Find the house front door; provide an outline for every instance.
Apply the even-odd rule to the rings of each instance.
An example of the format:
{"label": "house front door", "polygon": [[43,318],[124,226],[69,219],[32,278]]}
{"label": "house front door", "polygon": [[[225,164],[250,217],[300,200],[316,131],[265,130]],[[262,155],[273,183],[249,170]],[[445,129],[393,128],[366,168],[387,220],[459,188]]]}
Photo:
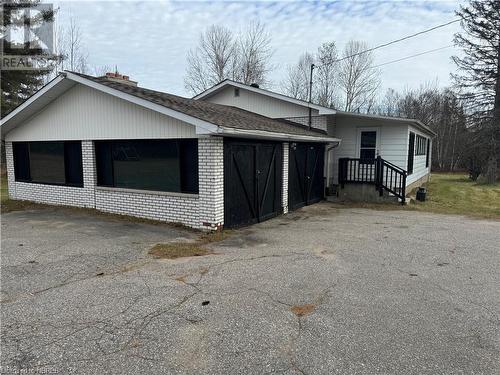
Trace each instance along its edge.
{"label": "house front door", "polygon": [[359,159],[358,170],[354,172],[365,181],[374,181],[375,177],[375,159],[379,153],[379,133],[378,128],[364,128],[358,129],[357,142],[357,156]]}

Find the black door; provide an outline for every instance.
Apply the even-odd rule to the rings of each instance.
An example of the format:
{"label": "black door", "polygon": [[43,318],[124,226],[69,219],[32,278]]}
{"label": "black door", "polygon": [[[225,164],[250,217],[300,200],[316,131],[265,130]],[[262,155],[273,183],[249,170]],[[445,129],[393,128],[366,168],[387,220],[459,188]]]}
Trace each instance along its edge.
{"label": "black door", "polygon": [[413,173],[414,159],[415,137],[415,133],[411,132],[410,131],[409,138],[408,156],[407,167],[407,171],[408,175],[412,174]]}
{"label": "black door", "polygon": [[289,209],[293,210],[322,200],[324,196],[324,144],[302,143],[291,143],[289,151],[289,177],[288,198]]}
{"label": "black door", "polygon": [[224,144],[224,227],[235,227],[257,223],[275,216],[281,213],[282,163],[282,144],[273,142],[258,142],[242,140],[235,140],[225,139]]}

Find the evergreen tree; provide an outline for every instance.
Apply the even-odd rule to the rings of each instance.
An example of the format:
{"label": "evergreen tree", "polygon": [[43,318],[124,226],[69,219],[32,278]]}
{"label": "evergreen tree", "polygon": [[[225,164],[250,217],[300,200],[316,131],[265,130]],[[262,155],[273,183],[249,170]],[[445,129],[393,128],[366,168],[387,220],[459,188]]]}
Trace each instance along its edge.
{"label": "evergreen tree", "polygon": [[[43,69],[31,70],[17,70],[1,69],[1,112],[0,114],[2,118],[36,92],[44,83],[44,79],[50,72],[54,65],[53,63],[58,60],[58,57],[50,54],[41,47],[40,43],[26,42],[22,44],[10,41],[3,37],[0,42],[1,46],[2,56],[16,55],[31,56],[35,55],[44,57],[49,64],[47,69],[46,63]],[[22,27],[27,24],[30,27],[35,27],[44,22],[49,22],[53,21],[54,11],[33,12],[28,19],[24,12],[12,11],[13,7],[19,10],[35,6],[41,1],[37,0],[23,1],[21,2],[13,1],[4,3],[0,8],[0,16],[3,21],[3,31],[12,26]]]}
{"label": "evergreen tree", "polygon": [[479,128],[476,132],[478,141],[476,145],[478,152],[487,149],[487,162],[486,175],[488,183],[494,183],[496,179],[498,152],[498,143],[500,139],[500,82],[499,78],[500,68],[500,0],[471,0],[467,7],[462,6],[457,13],[461,18],[462,32],[455,35],[455,43],[463,49],[464,57],[452,57],[462,74],[453,75],[456,82],[465,93],[464,97],[471,106],[467,109],[472,115],[471,119],[474,126]]}

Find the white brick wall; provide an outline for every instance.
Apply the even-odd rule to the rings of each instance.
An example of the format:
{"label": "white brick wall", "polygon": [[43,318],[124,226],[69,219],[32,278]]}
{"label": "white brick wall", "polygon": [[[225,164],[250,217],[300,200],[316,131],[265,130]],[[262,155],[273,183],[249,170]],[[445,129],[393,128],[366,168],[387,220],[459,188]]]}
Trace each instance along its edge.
{"label": "white brick wall", "polygon": [[282,197],[282,202],[283,212],[285,215],[288,211],[288,181],[289,159],[289,143],[285,142],[283,144],[283,174]]}
{"label": "white brick wall", "polygon": [[199,203],[198,195],[166,193],[158,192],[149,192],[138,190],[96,187],[96,199],[95,208],[101,211],[118,214],[176,223],[180,223],[195,228],[201,228],[198,209]]}
{"label": "white brick wall", "polygon": [[213,137],[211,138],[200,138],[198,142],[199,152],[199,187],[200,201],[199,203],[201,223],[203,227],[215,229],[223,225],[224,219],[224,180],[223,137]]}
{"label": "white brick wall", "polygon": [[94,155],[92,142],[88,141],[82,141],[82,148],[83,176],[84,184],[84,188],[76,187],[62,186],[20,182],[16,182],[14,176],[13,151],[11,142],[6,142],[6,151],[8,178],[9,197],[12,199],[23,200],[28,200],[41,203],[56,205],[63,205],[83,207],[94,207],[94,188],[95,184]]}
{"label": "white brick wall", "polygon": [[150,192],[138,190],[105,188],[96,186],[95,154],[92,141],[82,141],[83,174],[84,182],[84,188],[17,182],[15,181],[12,148],[12,142],[6,142],[6,150],[9,194],[12,199],[28,200],[41,203],[95,208],[102,211],[163,221],[181,223],[188,226],[201,229],[218,229],[223,225],[224,211],[223,178],[223,138],[200,138],[198,143],[199,159],[199,194],[183,194],[156,192]]}

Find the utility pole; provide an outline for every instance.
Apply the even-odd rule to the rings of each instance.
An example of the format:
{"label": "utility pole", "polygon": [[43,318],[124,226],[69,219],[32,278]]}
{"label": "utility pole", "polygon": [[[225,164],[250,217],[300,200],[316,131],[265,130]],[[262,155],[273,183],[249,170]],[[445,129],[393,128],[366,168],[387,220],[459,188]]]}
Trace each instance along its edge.
{"label": "utility pole", "polygon": [[315,65],[313,64],[311,64],[310,69],[310,73],[309,92],[309,101],[308,99],[309,107],[309,117],[308,121],[309,129],[311,129],[312,125],[312,110],[311,106],[312,102],[312,97],[313,77],[313,72]]}

